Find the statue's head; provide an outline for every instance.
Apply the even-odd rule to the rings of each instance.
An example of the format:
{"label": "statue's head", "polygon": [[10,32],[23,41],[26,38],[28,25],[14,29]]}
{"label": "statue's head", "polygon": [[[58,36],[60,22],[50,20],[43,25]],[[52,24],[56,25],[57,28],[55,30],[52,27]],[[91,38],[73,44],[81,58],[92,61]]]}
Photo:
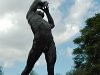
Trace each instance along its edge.
{"label": "statue's head", "polygon": [[40,11],[36,11],[37,14],[43,18],[44,18],[44,12]]}

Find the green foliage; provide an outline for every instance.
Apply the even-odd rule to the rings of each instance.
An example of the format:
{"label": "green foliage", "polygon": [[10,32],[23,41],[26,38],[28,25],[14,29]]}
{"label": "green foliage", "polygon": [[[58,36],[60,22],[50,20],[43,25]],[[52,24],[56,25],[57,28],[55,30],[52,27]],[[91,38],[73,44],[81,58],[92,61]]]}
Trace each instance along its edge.
{"label": "green foliage", "polygon": [[31,75],[38,75],[33,69],[30,74]]}
{"label": "green foliage", "polygon": [[[99,73],[100,69],[100,46],[99,48],[100,44],[100,14],[96,14],[94,17],[87,19],[85,28],[84,28],[79,32],[81,32],[81,36],[75,39],[74,42],[74,43],[78,45],[78,47],[74,49],[73,53],[75,57],[74,56],[75,67],[76,69],[80,69],[78,71],[81,69],[81,70],[85,69],[87,73],[83,75],[100,75],[100,71]],[[82,75],[81,73],[80,75]]]}
{"label": "green foliage", "polygon": [[71,70],[71,71],[66,73],[66,75],[73,75],[73,70]]}
{"label": "green foliage", "polygon": [[0,75],[3,75],[2,66],[0,66]]}
{"label": "green foliage", "polygon": [[71,72],[66,73],[66,75],[86,75],[86,71],[82,69],[78,69],[74,70],[69,71]]}

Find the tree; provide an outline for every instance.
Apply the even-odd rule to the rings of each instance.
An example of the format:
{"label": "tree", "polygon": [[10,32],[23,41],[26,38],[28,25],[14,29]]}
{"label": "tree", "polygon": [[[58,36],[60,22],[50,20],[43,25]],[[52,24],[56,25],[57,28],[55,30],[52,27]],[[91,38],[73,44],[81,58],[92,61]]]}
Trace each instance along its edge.
{"label": "tree", "polygon": [[30,74],[31,75],[38,75],[33,69]]}
{"label": "tree", "polygon": [[73,75],[73,70],[71,70],[71,71],[66,73],[66,75]]}
{"label": "tree", "polygon": [[66,75],[86,75],[86,70],[80,69],[73,69],[75,70],[71,70],[71,71],[66,73]]}
{"label": "tree", "polygon": [[74,49],[73,53],[75,57],[74,56],[75,69],[81,69],[86,71],[87,72],[86,75],[100,75],[100,46],[99,48],[100,44],[100,12],[98,15],[97,13],[94,17],[87,19],[85,28],[84,28],[79,32],[81,32],[81,36],[80,36],[74,40],[74,43],[78,45],[78,47]]}
{"label": "tree", "polygon": [[0,75],[3,75],[2,67],[0,65]]}

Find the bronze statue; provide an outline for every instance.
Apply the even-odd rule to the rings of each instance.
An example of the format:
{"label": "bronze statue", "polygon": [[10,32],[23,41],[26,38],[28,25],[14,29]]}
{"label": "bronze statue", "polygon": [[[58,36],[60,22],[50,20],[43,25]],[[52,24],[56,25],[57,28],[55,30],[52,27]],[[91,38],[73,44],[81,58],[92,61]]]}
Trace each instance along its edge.
{"label": "bronze statue", "polygon": [[[41,55],[43,53],[45,54],[45,58],[47,63],[47,67],[48,75],[54,75],[54,68],[56,60],[56,49],[55,45],[51,31],[51,29],[53,29],[55,25],[54,24],[53,18],[51,16],[49,10],[48,2],[46,1],[42,2],[41,0],[35,0],[31,6],[28,12],[26,17],[31,28],[34,35],[33,45],[29,53],[29,54],[26,66],[24,70],[21,75],[28,75],[34,66],[34,65],[38,59]],[[43,19],[44,15],[44,13],[45,13],[48,19],[48,23],[47,21]],[[44,11],[44,12],[36,10],[39,9],[40,9]]]}

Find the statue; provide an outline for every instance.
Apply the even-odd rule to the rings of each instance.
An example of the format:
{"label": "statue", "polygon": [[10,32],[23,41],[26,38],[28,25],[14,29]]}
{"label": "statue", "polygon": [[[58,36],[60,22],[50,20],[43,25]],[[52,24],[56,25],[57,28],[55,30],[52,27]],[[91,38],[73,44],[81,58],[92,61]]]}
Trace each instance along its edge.
{"label": "statue", "polygon": [[[48,75],[54,75],[54,68],[56,60],[56,49],[55,45],[51,31],[51,29],[53,29],[55,25],[54,26],[54,22],[52,16],[50,15],[48,3],[49,2],[45,1],[44,2],[40,0],[35,0],[31,6],[26,16],[26,17],[31,28],[34,35],[33,45],[29,53],[29,56],[28,57],[26,66],[24,70],[21,74],[22,75],[28,75],[34,66],[34,65],[38,59],[41,55],[43,53],[45,54],[45,58],[47,63],[47,67]],[[47,21],[43,19],[44,15],[44,13],[45,13],[48,19],[48,23]],[[38,11],[37,9],[41,9],[43,11]]]}

